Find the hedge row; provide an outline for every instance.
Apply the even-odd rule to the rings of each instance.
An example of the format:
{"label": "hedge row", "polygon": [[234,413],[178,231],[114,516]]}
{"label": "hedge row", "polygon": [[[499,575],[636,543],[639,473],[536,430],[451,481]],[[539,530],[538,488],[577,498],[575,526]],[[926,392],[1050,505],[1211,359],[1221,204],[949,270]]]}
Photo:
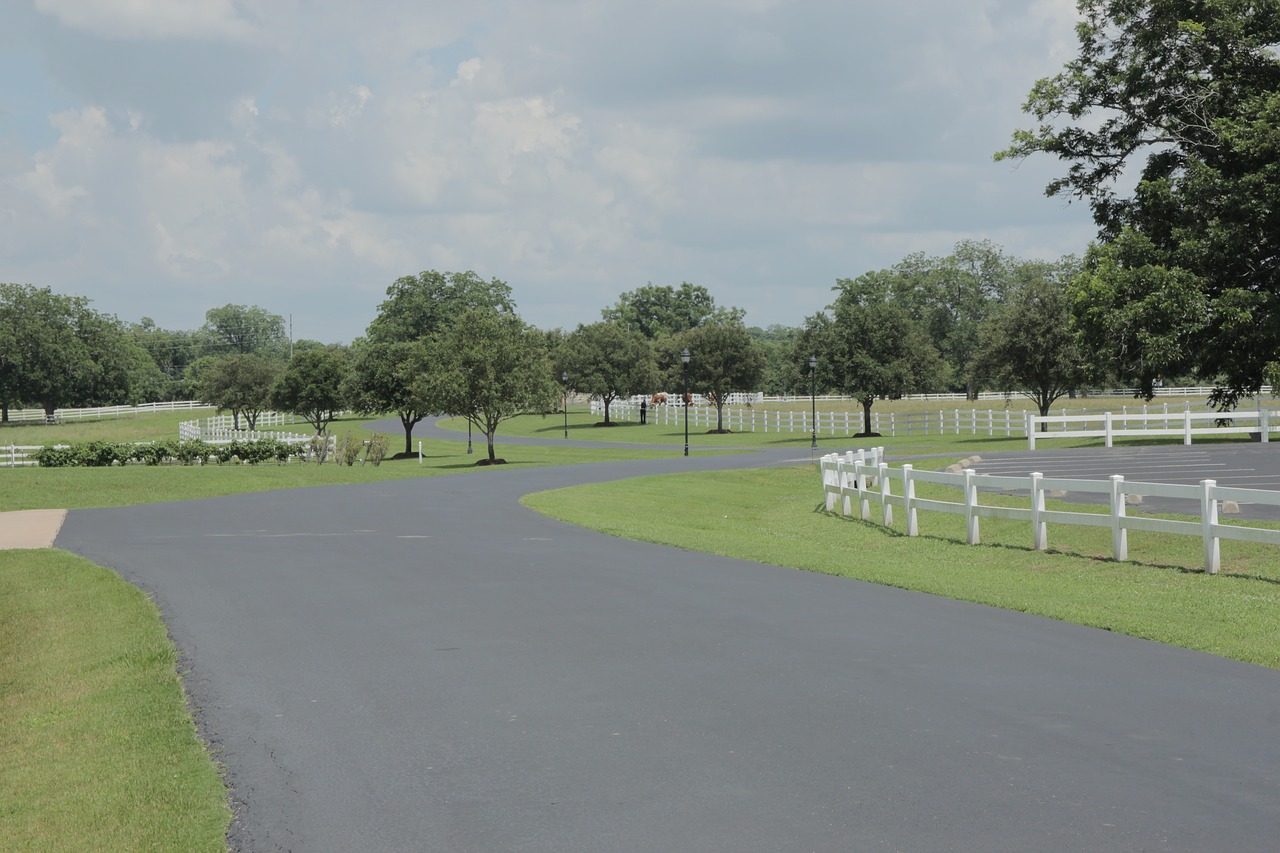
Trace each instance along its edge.
{"label": "hedge row", "polygon": [[243,463],[254,464],[267,461],[286,462],[293,456],[305,457],[313,452],[312,442],[290,444],[274,439],[259,439],[251,441],[233,441],[227,444],[213,444],[198,440],[166,440],[145,444],[119,443],[96,441],[59,448],[47,446],[38,451],[36,457],[40,467],[102,467],[133,462],[155,465],[171,462],[185,465],[202,464],[212,457],[219,463],[237,460]]}

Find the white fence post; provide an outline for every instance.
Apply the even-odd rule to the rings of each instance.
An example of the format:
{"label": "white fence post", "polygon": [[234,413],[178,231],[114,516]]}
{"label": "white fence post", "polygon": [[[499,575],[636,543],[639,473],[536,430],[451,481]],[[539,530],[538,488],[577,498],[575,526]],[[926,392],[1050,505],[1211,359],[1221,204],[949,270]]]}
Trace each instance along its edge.
{"label": "white fence post", "polygon": [[1105,447],[1109,448],[1113,447],[1113,428],[1112,413],[1108,411],[1104,415]]}
{"label": "white fence post", "polygon": [[1188,410],[1184,412],[1184,445],[1191,445],[1192,441],[1191,424],[1191,414],[1188,407]]}
{"label": "white fence post", "polygon": [[918,511],[914,504],[915,498],[915,489],[912,477],[913,465],[905,462],[902,467],[904,482],[904,509],[907,527],[907,535],[913,537],[918,535]]}
{"label": "white fence post", "polygon": [[1202,492],[1201,503],[1201,521],[1204,551],[1205,569],[1208,574],[1218,574],[1220,566],[1220,551],[1219,540],[1214,534],[1213,528],[1218,524],[1218,508],[1217,501],[1214,497],[1215,480],[1202,480],[1201,485]]}
{"label": "white fence post", "polygon": [[1113,558],[1118,561],[1127,560],[1127,529],[1122,525],[1125,517],[1125,495],[1123,489],[1123,475],[1111,475],[1110,479],[1111,487],[1110,491]]}
{"label": "white fence post", "polygon": [[1029,413],[1031,412],[1024,412],[1024,428],[1028,437],[1029,449],[1035,451],[1036,443],[1035,431],[1036,423],[1036,418]]}
{"label": "white fence post", "polygon": [[855,464],[855,486],[859,496],[860,512],[860,518],[865,521],[870,518],[869,500],[866,494],[868,485],[867,481],[866,466],[860,457]]}
{"label": "white fence post", "polygon": [[975,476],[972,469],[967,468],[964,472],[965,513],[968,544],[976,545],[980,543],[979,524],[979,517],[975,509],[977,505],[977,487],[974,481]]}
{"label": "white fence post", "polygon": [[879,487],[882,510],[882,522],[886,527],[891,526],[893,517],[892,510],[892,506],[889,499],[891,494],[891,482],[888,473],[888,464],[884,462],[880,462],[878,466],[879,480],[880,478]]}
{"label": "white fence post", "polygon": [[1047,550],[1047,526],[1043,519],[1043,515],[1045,511],[1045,497],[1041,482],[1043,475],[1037,471],[1031,474],[1031,514],[1033,538],[1033,549],[1038,550]]}

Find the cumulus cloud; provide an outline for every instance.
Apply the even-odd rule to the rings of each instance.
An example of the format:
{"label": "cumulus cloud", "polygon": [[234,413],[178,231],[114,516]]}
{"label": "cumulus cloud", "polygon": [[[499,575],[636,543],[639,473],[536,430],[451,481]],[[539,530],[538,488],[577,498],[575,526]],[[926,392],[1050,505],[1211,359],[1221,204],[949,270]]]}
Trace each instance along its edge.
{"label": "cumulus cloud", "polygon": [[993,164],[990,157],[1024,121],[1017,110],[1035,78],[1053,73],[1072,51],[1072,0],[958,4],[939,0],[881,4],[659,0],[649,4],[543,3],[430,4],[392,0],[360,12],[346,3],[120,0],[38,0],[8,37],[62,100],[47,111],[49,142],[19,143],[0,134],[0,255],[5,277],[92,296],[102,309],[180,327],[198,326],[205,308],[234,300],[296,315],[302,336],[346,341],[362,332],[391,280],[426,268],[469,269],[510,282],[525,318],[547,328],[591,321],[623,291],[652,282],[704,284],[722,303],[746,307],[751,324],[796,323],[828,303],[834,279],[889,265],[911,251],[945,253],[957,239],[991,237],[1016,254],[1081,252],[1091,233],[1086,210],[1041,197],[1056,163]]}

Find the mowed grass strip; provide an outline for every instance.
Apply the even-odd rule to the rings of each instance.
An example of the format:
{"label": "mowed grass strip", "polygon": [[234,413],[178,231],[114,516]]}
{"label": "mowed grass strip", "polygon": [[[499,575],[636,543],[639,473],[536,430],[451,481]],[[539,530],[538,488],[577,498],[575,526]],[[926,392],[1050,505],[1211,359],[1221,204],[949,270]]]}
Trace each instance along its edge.
{"label": "mowed grass strip", "polygon": [[[817,468],[803,467],[657,476],[527,495],[524,505],[549,516],[612,535],[787,567],[832,574],[1069,621],[1271,667],[1280,667],[1280,554],[1275,547],[1222,541],[1222,574],[1213,577],[1203,573],[1200,538],[1129,532],[1130,562],[1111,561],[1108,529],[1049,526],[1049,553],[1030,550],[1030,524],[982,518],[980,546],[965,545],[964,517],[920,512],[921,537],[905,537],[902,508],[895,508],[894,528],[826,513]],[[982,503],[1018,505],[1015,497],[983,494]],[[1057,510],[1090,511],[1084,506],[1050,502]],[[942,490],[937,497],[957,501],[959,490]]]}
{"label": "mowed grass strip", "polygon": [[214,763],[199,739],[178,680],[176,655],[153,602],[114,573],[68,553],[55,550],[0,551],[0,847],[9,850],[132,850],[223,851],[230,817],[224,786]]}

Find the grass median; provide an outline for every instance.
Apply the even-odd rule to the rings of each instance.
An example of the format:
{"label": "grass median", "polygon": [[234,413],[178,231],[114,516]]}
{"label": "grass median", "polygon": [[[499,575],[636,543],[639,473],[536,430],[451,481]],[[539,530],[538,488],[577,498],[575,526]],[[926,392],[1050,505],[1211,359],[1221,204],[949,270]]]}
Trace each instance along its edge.
{"label": "grass median", "polygon": [[116,574],[63,551],[0,551],[0,793],[0,846],[13,850],[139,850],[224,851],[229,815],[225,790],[216,767],[197,734],[179,682],[176,656],[154,603]]}
{"label": "grass median", "polygon": [[[1031,551],[1029,525],[993,519],[982,520],[982,546],[966,545],[963,517],[921,512],[921,537],[905,537],[899,512],[893,528],[825,513],[817,469],[800,467],[648,477],[527,495],[524,505],[549,516],[612,535],[793,568],[832,574],[1055,618],[1272,667],[1280,667],[1280,563],[1272,546],[1223,541],[1221,575],[1203,573],[1200,539],[1130,532],[1130,562],[1111,561],[1108,529],[1050,527],[1050,552]],[[983,503],[1014,502],[1016,498],[984,494]],[[1072,511],[1089,511],[1089,507],[1070,505]]]}

